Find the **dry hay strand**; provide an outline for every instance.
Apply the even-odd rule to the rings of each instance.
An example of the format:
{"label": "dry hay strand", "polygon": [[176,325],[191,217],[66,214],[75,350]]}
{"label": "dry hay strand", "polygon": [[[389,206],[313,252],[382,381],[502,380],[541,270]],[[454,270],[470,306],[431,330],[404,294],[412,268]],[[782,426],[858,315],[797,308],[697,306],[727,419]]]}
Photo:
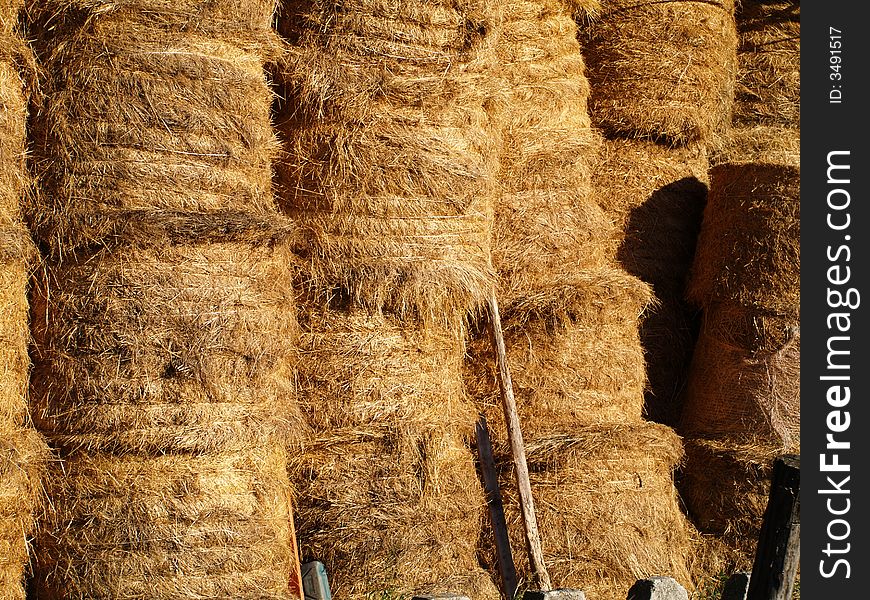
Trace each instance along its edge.
{"label": "dry hay strand", "polygon": [[279,444],[242,451],[207,455],[173,454],[145,456],[110,454],[92,450],[74,451],[53,467],[47,480],[52,501],[43,520],[38,541],[35,588],[38,598],[55,599],[221,598],[286,599],[292,549],[289,522],[289,500],[285,469],[286,455]]}
{"label": "dry hay strand", "polygon": [[718,166],[711,170],[711,185],[686,297],[703,307],[715,302],[737,303],[764,312],[772,312],[798,319],[800,300],[800,167],[767,163],[731,163]]}
{"label": "dry hay strand", "polygon": [[[555,587],[583,588],[590,600],[622,600],[630,587],[637,579],[654,575],[670,575],[691,589],[686,563],[691,549],[690,528],[680,509],[671,473],[682,456],[681,440],[668,428],[653,422],[576,428],[568,434],[545,437],[527,442],[527,456],[545,562]],[[513,548],[523,548],[522,526],[511,470],[505,466],[501,476]],[[517,566],[522,577],[531,576],[526,561],[519,561]],[[505,454],[499,461],[503,466],[511,463]]]}
{"label": "dry hay strand", "polygon": [[77,256],[47,272],[34,296],[35,373],[33,386],[34,420],[56,446],[68,450],[79,448],[119,453],[208,452],[241,451],[272,437],[289,435],[298,428],[298,420],[292,413],[292,385],[287,366],[296,328],[286,248],[254,248],[236,243],[101,252]]}
{"label": "dry hay strand", "polygon": [[461,4],[445,1],[388,3],[381,0],[357,0],[341,3],[318,3],[311,0],[289,0],[283,4],[278,26],[288,43],[276,76],[283,88],[276,124],[284,142],[284,154],[276,169],[282,206],[308,236],[300,251],[307,262],[307,289],[326,294],[339,287],[359,306],[437,322],[443,315],[479,306],[490,292],[493,282],[489,240],[497,160],[494,138],[484,107],[495,57],[491,47],[493,8],[488,0]]}
{"label": "dry hay strand", "polygon": [[698,315],[679,295],[661,294],[641,319],[639,334],[645,358],[648,383],[644,398],[644,415],[647,419],[670,426],[678,426],[690,364],[698,333]]}
{"label": "dry hay strand", "polygon": [[[562,322],[531,320],[519,327],[510,325],[505,332],[508,361],[524,435],[530,439],[572,431],[578,427],[608,422],[615,423],[636,421],[642,412],[646,372],[643,353],[638,337],[637,319],[645,306],[629,295],[612,294],[604,279],[587,283],[584,291],[590,298],[588,310],[574,321]],[[497,371],[489,338],[479,332],[472,341],[465,370],[465,381],[478,408],[492,424],[504,422],[497,382]],[[493,426],[493,443],[506,442],[504,427]]]}
{"label": "dry hay strand", "polygon": [[[29,219],[36,234],[54,254],[121,241],[157,245],[183,235],[165,223],[182,214],[191,222],[178,227],[219,233],[228,228],[240,238],[260,235],[264,222],[273,218],[270,161],[278,149],[269,116],[272,96],[262,70],[265,58],[275,53],[275,36],[270,31],[272,4],[265,0],[221,0],[216,2],[147,0],[52,0],[28,5],[37,55],[43,69],[41,106],[34,118],[34,163],[43,192],[30,208]],[[157,223],[149,228],[134,226],[141,221]]]}
{"label": "dry hay strand", "polygon": [[677,145],[695,141],[714,146],[730,121],[735,82],[737,37],[735,28],[733,0],[658,2],[636,2],[628,0],[604,0],[601,15],[584,26],[582,35],[593,91],[590,110],[594,122],[612,136],[650,138]]}
{"label": "dry hay strand", "polygon": [[737,438],[685,438],[684,443],[686,456],[685,463],[678,475],[678,488],[685,503],[689,517],[702,535],[698,571],[708,575],[713,568],[718,572],[733,572],[739,570],[751,570],[762,519],[767,505],[773,461],[784,449],[746,437],[745,431]]}
{"label": "dry hay strand", "polygon": [[727,163],[742,162],[781,164],[796,167],[800,167],[800,128],[759,125],[746,127],[735,127],[729,133],[726,143],[711,156],[711,164],[715,165]]}
{"label": "dry hay strand", "polygon": [[461,333],[432,328],[414,329],[396,317],[345,307],[324,308],[311,303],[303,312],[297,371],[300,404],[311,426],[302,451],[291,456],[288,469],[298,490],[296,520],[303,558],[322,560],[328,569],[334,595],[357,600],[385,594],[460,592],[481,600],[497,598],[498,594],[489,577],[477,565],[475,554],[485,500],[465,441],[469,438],[477,415],[464,392],[461,375],[464,346]]}
{"label": "dry hay strand", "polygon": [[737,85],[733,121],[736,125],[747,126],[763,125],[799,128],[800,120],[800,6],[797,0],[774,0],[770,1],[742,0],[736,15],[739,38]]}
{"label": "dry hay strand", "polygon": [[577,29],[567,3],[551,0],[514,0],[504,5],[504,21],[497,38],[496,51],[500,65],[499,77],[504,89],[489,102],[490,113],[501,134],[500,173],[501,193],[496,208],[492,243],[493,261],[500,278],[500,296],[505,310],[515,302],[529,296],[545,297],[550,288],[560,289],[574,285],[580,271],[607,266],[613,226],[592,198],[590,179],[600,146],[600,136],[592,127],[587,108],[589,89],[584,63],[576,37]]}
{"label": "dry hay strand", "polygon": [[787,316],[764,314],[735,305],[717,304],[706,309],[690,369],[681,422],[681,431],[693,436],[716,437],[750,431],[768,443],[796,451],[800,449],[800,327],[797,319]]}

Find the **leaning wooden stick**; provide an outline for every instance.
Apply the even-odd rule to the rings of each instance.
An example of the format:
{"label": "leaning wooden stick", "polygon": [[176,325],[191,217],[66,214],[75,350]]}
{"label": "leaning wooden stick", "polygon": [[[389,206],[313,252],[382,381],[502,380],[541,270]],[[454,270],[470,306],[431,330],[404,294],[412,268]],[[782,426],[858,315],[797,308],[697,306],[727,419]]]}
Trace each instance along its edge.
{"label": "leaning wooden stick", "polygon": [[504,339],[496,296],[493,292],[488,299],[490,332],[499,374],[499,385],[504,413],[507,426],[519,494],[523,524],[530,564],[537,584],[541,590],[552,590],[549,574],[544,564],[541,542],[536,519],[522,435],[507,359]]}
{"label": "leaning wooden stick", "polygon": [[517,587],[517,576],[512,554],[504,511],[491,445],[487,422],[485,416],[481,414],[475,428],[477,448],[491,522],[493,527],[498,566],[502,584],[502,589],[505,600],[513,600]]}

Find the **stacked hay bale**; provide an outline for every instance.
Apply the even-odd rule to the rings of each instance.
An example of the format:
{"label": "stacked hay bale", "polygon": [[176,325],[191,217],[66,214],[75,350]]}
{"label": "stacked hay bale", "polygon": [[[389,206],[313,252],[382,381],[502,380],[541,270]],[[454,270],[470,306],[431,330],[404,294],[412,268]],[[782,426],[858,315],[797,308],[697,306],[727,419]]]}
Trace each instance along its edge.
{"label": "stacked hay bale", "polygon": [[0,4],[0,599],[23,600],[25,571],[28,564],[28,538],[33,532],[34,513],[38,496],[42,463],[45,457],[45,445],[28,421],[27,392],[30,364],[28,355],[29,329],[29,308],[27,299],[28,271],[35,253],[26,229],[21,220],[21,204],[30,184],[25,165],[26,100],[18,63],[28,55],[18,28],[18,14],[22,3],[3,0]]}
{"label": "stacked hay bale", "polygon": [[[766,499],[772,458],[779,453],[800,451],[800,284],[800,168],[767,163],[727,163],[711,170],[711,191],[688,291],[691,300],[704,308],[703,324],[693,358],[680,430],[687,438],[687,460],[681,490],[702,532],[718,535],[736,553],[737,568],[750,567],[765,502],[741,501],[746,497]],[[731,495],[730,500],[709,503],[711,497]]]}
{"label": "stacked hay bale", "polygon": [[[671,473],[682,452],[677,436],[669,429],[644,422],[641,417],[645,381],[644,360],[638,336],[638,318],[650,300],[649,287],[614,264],[612,225],[592,196],[591,177],[601,143],[586,110],[589,89],[572,13],[576,6],[556,0],[508,1],[497,48],[503,71],[504,92],[490,103],[490,110],[503,135],[500,176],[502,188],[493,229],[493,260],[501,280],[500,293],[508,356],[526,447],[545,563],[555,586],[583,588],[591,600],[622,598],[636,578],[666,572],[686,583],[686,524],[677,504]],[[488,339],[482,333],[473,340],[465,375],[471,392],[490,424],[512,541],[521,577],[531,579],[530,569],[520,549],[525,547],[496,377]],[[482,558],[495,573],[491,538],[482,540]]]}
{"label": "stacked hay bale", "polygon": [[288,45],[277,76],[283,95],[277,125],[286,145],[278,176],[283,207],[304,230],[299,276],[305,299],[299,357],[296,364],[300,401],[309,427],[303,448],[287,465],[298,488],[298,530],[303,558],[324,561],[335,596],[356,599],[402,594],[456,592],[481,600],[498,597],[491,579],[477,564],[476,549],[485,503],[468,446],[476,415],[461,383],[465,314],[479,306],[493,288],[489,243],[496,157],[484,103],[493,56],[490,41],[495,11],[489,1],[384,3],[378,0],[321,3],[307,0],[284,3],[278,26]]}
{"label": "stacked hay bale", "polygon": [[711,202],[698,247],[689,293],[691,301],[704,309],[702,329],[692,363],[681,430],[686,436],[687,461],[679,485],[695,523],[706,535],[706,572],[750,568],[763,512],[766,505],[773,459],[783,452],[799,451],[799,282],[800,32],[800,4],[789,0],[761,1],[742,1],[735,16],[739,35],[737,87],[731,128],[725,144],[713,153]]}
{"label": "stacked hay bale", "polygon": [[625,0],[603,0],[600,13],[581,21],[581,33],[592,88],[591,117],[606,135],[604,158],[594,175],[597,200],[617,225],[619,243],[616,257],[627,270],[652,286],[658,303],[644,318],[641,336],[648,364],[649,382],[645,409],[649,419],[674,426],[678,420],[681,394],[695,336],[696,326],[692,309],[682,300],[707,191],[708,149],[720,147],[730,119],[734,88],[737,37],[735,29],[733,1],[629,2]]}
{"label": "stacked hay bale", "polygon": [[30,208],[30,222],[46,253],[45,266],[33,299],[36,364],[33,378],[34,420],[61,457],[45,480],[50,503],[39,529],[34,589],[39,598],[293,598],[301,592],[290,588],[294,557],[285,448],[294,424],[292,387],[286,368],[296,327],[287,268],[286,228],[273,205],[270,162],[276,148],[269,117],[271,95],[263,73],[264,59],[275,45],[270,32],[272,6],[269,1],[41,0],[28,6],[44,76],[42,105],[34,120],[35,160],[43,189]]}

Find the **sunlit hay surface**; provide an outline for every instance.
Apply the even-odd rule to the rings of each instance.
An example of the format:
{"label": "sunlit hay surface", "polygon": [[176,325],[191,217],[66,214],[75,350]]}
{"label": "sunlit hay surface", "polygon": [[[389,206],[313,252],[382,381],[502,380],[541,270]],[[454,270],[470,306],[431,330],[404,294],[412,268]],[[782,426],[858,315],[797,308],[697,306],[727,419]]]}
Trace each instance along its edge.
{"label": "sunlit hay surface", "polygon": [[467,444],[477,415],[463,388],[461,367],[464,350],[463,333],[435,327],[415,328],[396,316],[309,302],[304,306],[300,322],[302,329],[297,366],[300,403],[309,427],[302,451],[290,456],[288,467],[298,491],[296,521],[303,559],[318,559],[326,564],[333,593],[349,598],[369,598],[371,594],[455,592],[484,600],[496,599],[498,593],[488,575],[477,565],[476,546],[483,518],[484,500]]}
{"label": "sunlit hay surface", "polygon": [[496,208],[493,236],[493,262],[500,278],[500,299],[504,311],[510,312],[515,303],[529,303],[534,297],[543,303],[541,308],[555,308],[548,295],[567,308],[572,299],[552,292],[575,286],[584,271],[606,267],[613,242],[611,223],[592,197],[591,178],[600,147],[600,135],[592,126],[587,109],[589,87],[569,5],[558,0],[508,2],[504,7],[504,20],[495,46],[501,69],[497,75],[505,86],[488,106],[502,137],[499,178],[501,193]]}
{"label": "sunlit hay surface", "polygon": [[[527,444],[527,457],[545,561],[554,586],[583,589],[591,600],[622,600],[636,579],[665,573],[692,589],[686,562],[692,546],[689,527],[681,511],[672,479],[672,471],[682,457],[682,441],[668,428],[651,422],[619,425],[609,424],[574,428],[570,433],[542,437]],[[505,503],[513,548],[524,548],[522,528],[512,471],[505,468],[500,476],[505,494]],[[532,576],[522,551],[514,551],[520,575],[527,579]],[[508,450],[503,444],[495,449],[500,455]]]}
{"label": "sunlit hay surface", "polygon": [[272,96],[262,71],[265,58],[274,54],[276,41],[270,30],[272,3],[262,0],[224,0],[205,4],[191,0],[170,3],[159,0],[55,0],[28,4],[37,53],[43,70],[41,106],[33,121],[34,161],[42,192],[28,211],[32,229],[56,256],[94,245],[125,243],[161,245],[170,239],[212,235],[262,236],[267,222],[273,221],[270,165],[277,148],[269,114]]}
{"label": "sunlit hay surface", "polygon": [[591,112],[594,122],[610,136],[651,138],[674,144],[698,141],[714,147],[730,122],[736,72],[736,35],[733,0],[714,1],[644,2],[639,3],[627,0],[603,0],[600,14],[584,24],[581,38],[589,65],[589,76],[592,87]]}
{"label": "sunlit hay surface", "polygon": [[481,305],[494,284],[489,242],[498,158],[495,137],[483,104],[492,95],[491,74],[496,65],[491,36],[498,11],[490,0],[465,3],[416,1],[391,4],[376,0],[328,3],[301,0],[282,3],[277,26],[287,44],[275,76],[282,90],[276,123],[286,150],[276,168],[282,207],[301,226],[307,239],[301,251],[307,262],[308,290],[325,294],[338,286],[358,304],[377,311],[384,307],[404,317],[443,322],[444,315]]}
{"label": "sunlit hay surface", "polygon": [[[646,373],[643,352],[638,339],[638,317],[646,306],[644,302],[606,286],[606,279],[590,279],[581,293],[590,297],[586,311],[567,323],[537,319],[506,329],[505,336],[508,361],[524,436],[531,441],[547,436],[567,433],[579,427],[599,424],[635,422],[642,412]],[[507,442],[496,368],[488,335],[477,331],[470,345],[465,378],[470,393],[493,427],[491,434],[495,443]],[[624,282],[635,282],[642,291],[642,283],[622,273]]]}
{"label": "sunlit hay surface", "polygon": [[0,5],[0,598],[7,600],[23,600],[26,596],[24,583],[29,561],[29,538],[33,534],[34,518],[41,492],[42,469],[47,457],[45,443],[29,424],[27,398],[30,364],[28,345],[30,339],[27,288],[35,250],[21,219],[21,205],[32,184],[25,167],[27,104],[27,81],[31,76],[32,58],[24,43],[17,19],[22,2],[4,0]]}

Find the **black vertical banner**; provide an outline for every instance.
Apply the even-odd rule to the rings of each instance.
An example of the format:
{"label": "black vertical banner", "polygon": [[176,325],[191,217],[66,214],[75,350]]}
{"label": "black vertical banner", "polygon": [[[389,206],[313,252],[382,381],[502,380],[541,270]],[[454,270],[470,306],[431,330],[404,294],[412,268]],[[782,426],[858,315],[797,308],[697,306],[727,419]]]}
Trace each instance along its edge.
{"label": "black vertical banner", "polygon": [[870,30],[864,17],[866,3],[843,0],[801,2],[801,498],[801,563],[800,588],[803,598],[865,598],[870,570],[870,532],[867,527],[870,438],[870,374],[868,317],[870,290],[868,286],[870,223],[868,184],[870,177],[868,122],[870,118],[870,96],[867,91]]}

